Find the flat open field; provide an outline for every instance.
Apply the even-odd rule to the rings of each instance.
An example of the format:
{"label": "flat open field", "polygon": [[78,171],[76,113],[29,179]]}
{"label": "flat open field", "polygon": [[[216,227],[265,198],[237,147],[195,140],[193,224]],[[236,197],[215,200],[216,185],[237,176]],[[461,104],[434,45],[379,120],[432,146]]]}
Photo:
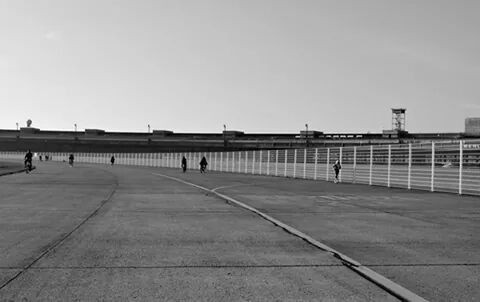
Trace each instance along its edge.
{"label": "flat open field", "polygon": [[0,177],[0,301],[147,301],[170,300],[217,301],[396,301],[397,297],[354,271],[331,253],[317,247],[231,201],[218,197],[212,190],[251,207],[351,258],[402,287],[428,300],[435,301],[480,301],[480,197],[417,191],[274,177],[211,172],[202,175],[197,171],[182,172],[175,169],[79,164],[72,168],[65,163],[40,162],[31,174],[22,173]]}

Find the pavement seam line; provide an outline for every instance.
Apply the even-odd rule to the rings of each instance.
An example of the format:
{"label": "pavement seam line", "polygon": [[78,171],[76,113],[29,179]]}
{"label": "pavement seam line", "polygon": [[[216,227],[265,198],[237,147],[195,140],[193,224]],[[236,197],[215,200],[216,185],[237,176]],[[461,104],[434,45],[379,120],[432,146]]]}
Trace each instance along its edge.
{"label": "pavement seam line", "polygon": [[[189,268],[200,268],[198,269],[207,268],[205,269],[212,268],[299,268],[322,267],[343,267],[343,264],[309,264],[301,265],[303,264],[295,265],[296,264],[288,265],[274,265],[276,264],[268,265],[251,265],[245,264],[247,265],[176,265],[154,266],[89,266],[45,266],[33,267],[29,270],[69,270],[67,269],[75,270],[106,269],[166,269]],[[8,270],[23,269],[19,268],[12,267],[10,268],[0,268],[0,269],[10,269]]]}
{"label": "pavement seam line", "polygon": [[0,291],[28,270],[36,263],[51,251],[62,243],[71,235],[83,225],[90,219],[95,216],[106,203],[111,200],[116,191],[118,187],[118,180],[116,180],[114,186],[109,193],[106,199],[103,199],[98,207],[89,215],[83,220],[73,229],[62,237],[54,242],[47,248],[29,264],[25,266],[16,274],[8,280],[0,285]]}
{"label": "pavement seam line", "polygon": [[[55,270],[70,269],[74,270],[89,269],[158,269],[181,268],[263,268],[304,267],[334,267],[345,266],[342,262],[341,264],[298,264],[284,265],[280,264],[276,265],[234,265],[173,265],[143,266],[139,265],[135,266],[131,265],[123,266],[47,266],[31,267],[30,270]],[[480,263],[453,263],[451,264],[380,264],[367,264],[363,266],[376,267],[430,267],[467,266],[480,266]],[[0,267],[0,270],[22,270],[24,267]]]}
{"label": "pavement seam line", "polygon": [[302,239],[312,245],[331,254],[342,262],[346,266],[373,283],[395,296],[404,301],[427,301],[427,300],[385,277],[366,267],[351,258],[328,246],[318,241],[306,234],[270,216],[242,202],[236,200],[230,197],[202,186],[191,183],[175,177],[157,173],[152,173],[152,174],[186,184],[214,194],[223,199],[233,203],[258,215],[277,226],[294,235]]}

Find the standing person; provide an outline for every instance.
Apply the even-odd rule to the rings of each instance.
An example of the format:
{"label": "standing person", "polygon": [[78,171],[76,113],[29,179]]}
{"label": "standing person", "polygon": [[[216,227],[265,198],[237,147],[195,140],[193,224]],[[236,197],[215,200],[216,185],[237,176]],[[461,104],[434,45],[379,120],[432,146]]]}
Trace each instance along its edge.
{"label": "standing person", "polygon": [[334,164],[333,167],[335,173],[335,177],[334,182],[337,183],[339,182],[339,180],[338,176],[341,169],[342,168],[339,160],[337,159]]}
{"label": "standing person", "polygon": [[115,159],[114,155],[113,154],[110,160],[112,166],[113,164],[114,166]]}
{"label": "standing person", "polygon": [[32,162],[33,154],[32,154],[30,149],[29,149],[24,158],[24,165],[27,170],[27,173],[32,170]]}
{"label": "standing person", "polygon": [[181,162],[181,166],[184,173],[186,172],[187,168],[187,158],[186,160],[185,156],[183,156]]}
{"label": "standing person", "polygon": [[72,154],[70,154],[69,159],[69,163],[71,167],[73,167],[74,157],[74,155]]}
{"label": "standing person", "polygon": [[206,167],[208,164],[206,159],[205,156],[203,156],[200,162],[200,171],[201,173],[205,173],[206,171]]}

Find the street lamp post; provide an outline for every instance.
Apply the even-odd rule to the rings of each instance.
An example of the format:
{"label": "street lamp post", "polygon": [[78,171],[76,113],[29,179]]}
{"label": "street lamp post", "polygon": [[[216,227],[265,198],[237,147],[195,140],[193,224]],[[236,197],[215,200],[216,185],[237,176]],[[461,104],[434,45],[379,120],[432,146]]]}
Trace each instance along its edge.
{"label": "street lamp post", "polygon": [[305,124],[306,130],[305,137],[306,145],[307,149],[309,145],[308,136],[308,124]]}
{"label": "street lamp post", "polygon": [[150,133],[150,132],[151,127],[149,123],[148,125],[148,133]]}
{"label": "street lamp post", "polygon": [[226,132],[226,126],[224,123],[223,127],[224,129],[223,134],[224,146],[226,149],[227,145]]}
{"label": "street lamp post", "polygon": [[20,123],[16,122],[16,129],[18,132],[19,128],[19,124]]}

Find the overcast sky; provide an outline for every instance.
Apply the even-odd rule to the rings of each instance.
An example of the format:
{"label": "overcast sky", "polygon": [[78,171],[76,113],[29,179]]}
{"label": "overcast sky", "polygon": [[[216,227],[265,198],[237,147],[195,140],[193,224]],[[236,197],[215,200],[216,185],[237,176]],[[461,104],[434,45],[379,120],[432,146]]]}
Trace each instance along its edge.
{"label": "overcast sky", "polygon": [[225,123],[229,129],[252,133],[273,132],[299,132],[307,122],[310,129],[328,132],[380,132],[391,127],[391,107],[407,107],[407,130],[411,132],[462,132],[465,117],[480,117],[480,0],[436,0],[331,0],[189,0],[144,0],[118,1],[110,0],[44,1],[0,0],[0,129],[15,129],[16,121],[23,127],[27,119],[33,119],[33,126],[45,130],[72,130],[76,122],[79,129],[96,128],[112,131],[147,132],[147,123],[154,129],[167,129],[176,132],[221,132]]}

